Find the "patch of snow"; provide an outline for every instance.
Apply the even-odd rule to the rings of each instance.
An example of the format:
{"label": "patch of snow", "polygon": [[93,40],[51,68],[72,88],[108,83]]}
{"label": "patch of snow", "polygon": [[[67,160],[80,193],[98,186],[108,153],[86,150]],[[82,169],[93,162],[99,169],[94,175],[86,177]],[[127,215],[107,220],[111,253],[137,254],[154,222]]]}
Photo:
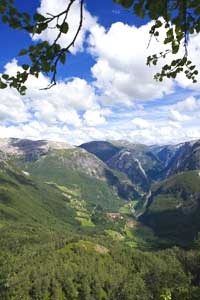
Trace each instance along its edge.
{"label": "patch of snow", "polygon": [[22,173],[27,176],[30,176],[30,173],[23,170],[22,169]]}
{"label": "patch of snow", "polygon": [[182,203],[180,203],[177,205],[176,206],[177,209],[181,207],[182,205]]}
{"label": "patch of snow", "polygon": [[46,142],[50,149],[57,150],[62,149],[60,150],[65,149],[71,149],[75,148],[74,146],[69,144],[66,142],[62,142],[50,141],[46,141]]}
{"label": "patch of snow", "polygon": [[146,171],[145,173],[145,171],[141,164],[141,162],[137,159],[134,160],[137,162],[137,163],[140,170],[147,179]]}
{"label": "patch of snow", "polygon": [[124,151],[120,157],[119,156],[119,160],[122,160],[125,155],[130,155],[132,153],[129,151]]}

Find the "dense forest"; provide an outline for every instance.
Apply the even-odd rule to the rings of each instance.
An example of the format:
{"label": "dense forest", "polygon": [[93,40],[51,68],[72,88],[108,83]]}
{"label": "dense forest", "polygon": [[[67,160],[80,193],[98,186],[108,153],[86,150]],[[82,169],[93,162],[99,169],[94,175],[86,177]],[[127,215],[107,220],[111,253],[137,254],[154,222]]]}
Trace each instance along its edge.
{"label": "dense forest", "polygon": [[122,244],[95,237],[82,239],[81,236],[67,236],[57,232],[45,232],[41,229],[32,227],[24,229],[10,229],[10,235],[4,236],[4,232],[1,231],[1,254],[0,262],[1,266],[0,283],[0,298],[5,300],[10,299],[36,300],[43,299],[47,300],[76,299],[91,300],[122,299],[133,300],[140,299],[147,300],[151,299],[160,300],[174,299],[175,300],[199,299],[200,295],[200,254],[198,244],[196,245],[196,249],[186,251],[175,247],[170,249],[149,251],[149,252],[122,246]]}

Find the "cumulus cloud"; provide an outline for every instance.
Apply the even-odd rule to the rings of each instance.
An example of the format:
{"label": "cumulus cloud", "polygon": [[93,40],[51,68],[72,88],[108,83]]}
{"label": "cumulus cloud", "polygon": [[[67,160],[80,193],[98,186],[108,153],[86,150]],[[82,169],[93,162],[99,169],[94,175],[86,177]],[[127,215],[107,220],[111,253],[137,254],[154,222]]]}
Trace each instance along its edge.
{"label": "cumulus cloud", "polygon": [[136,128],[141,129],[149,128],[150,127],[150,123],[146,120],[141,118],[136,118],[132,120],[132,124],[135,125]]}
{"label": "cumulus cloud", "polygon": [[[162,144],[175,143],[198,138],[199,132],[200,102],[198,98],[192,97],[187,98],[170,105],[159,102],[154,106],[148,105],[131,107],[131,109],[120,106],[116,109],[107,107],[101,104],[93,86],[83,79],[76,78],[66,81],[61,81],[53,88],[49,90],[38,90],[42,87],[47,86],[49,79],[40,73],[39,80],[31,77],[27,84],[28,88],[26,96],[20,96],[15,90],[11,89],[0,90],[1,101],[0,108],[0,133],[1,137],[13,137],[37,139],[45,139],[70,142],[74,144],[79,144],[86,141],[94,140],[115,139],[115,140],[122,139],[140,143],[153,144],[157,143]],[[14,74],[18,69],[17,60],[14,60],[6,65],[6,72]]]}
{"label": "cumulus cloud", "polygon": [[[76,127],[80,127],[82,123],[81,116],[81,112],[90,109],[94,109],[98,114],[99,105],[97,102],[97,98],[94,88],[84,80],[79,78],[74,78],[69,81],[60,81],[54,88],[47,90],[40,90],[48,85],[49,80],[45,75],[40,74],[38,79],[31,76],[27,82],[27,95],[22,97],[18,94],[16,90],[9,88],[0,91],[1,100],[0,107],[0,121],[21,122],[35,120],[49,124],[62,123]],[[15,58],[13,61],[8,63],[5,67],[6,73],[13,75],[20,69]]]}
{"label": "cumulus cloud", "polygon": [[45,123],[36,121],[30,121],[29,123],[25,124],[21,124],[18,126],[10,125],[12,126],[0,126],[1,137],[8,138],[8,137],[25,138],[36,140],[40,139],[44,139],[58,141],[64,141],[71,140],[71,133],[67,126],[66,125],[61,127],[60,127],[53,125],[49,125]]}
{"label": "cumulus cloud", "polygon": [[[154,81],[153,76],[159,69],[159,65],[152,68],[147,67],[145,63],[147,56],[152,53],[162,51],[164,46],[152,40],[151,47],[147,49],[151,22],[138,28],[121,23],[115,23],[107,30],[103,27],[98,25],[93,17],[86,15],[85,23],[82,34],[74,49],[74,53],[82,50],[86,32],[91,32],[88,41],[88,50],[95,60],[91,70],[95,82],[88,82],[84,79],[76,77],[59,81],[56,86],[49,90],[39,90],[49,85],[49,78],[40,73],[39,78],[30,77],[27,83],[28,90],[26,96],[21,96],[13,89],[0,90],[0,136],[5,137],[12,136],[12,137],[66,141],[76,144],[92,140],[117,140],[122,139],[140,143],[153,144],[161,144],[176,143],[200,137],[200,127],[199,123],[200,113],[200,100],[192,96],[175,101],[169,105],[170,95],[175,90],[175,82],[171,80],[161,83]],[[55,13],[66,5],[66,1],[62,0],[55,1],[51,0],[42,0],[39,13],[51,12]],[[17,61],[13,60],[5,66],[6,72],[10,74],[15,74],[19,68]],[[43,36],[37,37],[51,41],[54,37],[52,31],[46,31]],[[191,87],[179,76],[176,83],[183,87]],[[194,46],[190,45],[196,56],[197,37],[194,38]],[[150,100],[164,98],[165,104]],[[63,43],[67,43],[67,36],[62,35]],[[77,19],[73,17],[72,24]]]}
{"label": "cumulus cloud", "polygon": [[6,90],[1,90],[0,88],[0,100],[1,98],[0,105],[0,121],[8,121],[19,122],[23,122],[27,121],[30,116],[29,112],[25,103],[23,100],[15,90],[8,89]]}
{"label": "cumulus cloud", "polygon": [[181,122],[190,120],[190,117],[184,114],[182,114],[178,111],[173,109],[171,109],[169,118],[174,121],[176,121]]}
{"label": "cumulus cloud", "polygon": [[[99,138],[104,136],[103,132],[97,130],[95,126],[105,125],[107,117],[113,112],[106,108],[102,108],[98,103],[98,97],[95,93],[94,87],[85,80],[78,78],[73,78],[69,80],[59,81],[56,86],[48,90],[40,90],[49,84],[49,78],[41,74],[38,79],[31,76],[27,82],[27,94],[21,97],[16,90],[9,88],[0,91],[1,100],[0,107],[0,137],[12,137],[36,139],[45,139],[61,141],[67,141],[75,144],[94,137]],[[14,75],[20,69],[15,58],[5,66],[6,73]]]}
{"label": "cumulus cloud", "polygon": [[[8,121],[19,122],[23,122],[27,121],[30,116],[29,112],[26,105],[26,101],[24,101],[17,91],[13,89],[8,88],[6,89],[0,89],[0,100],[1,98],[0,105],[0,121]],[[18,69],[17,62],[16,60],[11,61],[13,62],[8,63],[5,67],[5,72],[11,75],[15,75]]]}
{"label": "cumulus cloud", "polygon": [[[67,19],[69,26],[69,30],[67,34],[62,34],[59,42],[62,47],[67,47],[73,39],[75,35],[79,25],[80,19],[80,8],[79,1],[75,1],[72,6],[68,15],[68,19]],[[84,6],[84,16],[82,29],[75,43],[74,47],[70,47],[70,51],[74,54],[79,51],[83,51],[83,46],[85,39],[86,33],[91,30],[91,29],[96,23],[96,18],[91,15]],[[47,12],[48,13],[55,15],[66,9],[69,3],[69,0],[42,0],[40,6],[38,10],[39,13],[46,16]],[[49,28],[44,31],[39,35],[34,35],[32,39],[36,40],[40,39],[49,41],[51,44],[56,38],[58,33],[58,29],[50,29],[56,26],[57,19],[56,21],[51,23],[51,28]],[[61,17],[59,22],[63,22],[63,17]]]}
{"label": "cumulus cloud", "polygon": [[195,111],[200,110],[200,100],[197,99],[193,96],[191,96],[182,101],[177,102],[174,106],[174,108],[178,110],[180,112],[191,112]]}
{"label": "cumulus cloud", "polygon": [[41,120],[45,119],[47,123],[48,122],[52,122],[61,121],[72,125],[79,126],[81,122],[80,119],[79,113],[86,110],[91,108],[98,109],[97,98],[94,90],[92,86],[88,84],[85,80],[78,78],[74,78],[67,82],[62,81],[58,83],[55,87],[49,90],[42,91],[35,88],[32,84],[28,85],[27,97],[31,99],[30,105],[35,117]]}
{"label": "cumulus cloud", "polygon": [[187,124],[193,124],[195,123],[198,129],[199,128],[200,130],[199,120],[198,122],[200,115],[200,99],[193,97],[195,96],[190,96],[183,100],[179,101],[176,103],[170,106],[169,107],[169,119],[176,122],[187,122]]}
{"label": "cumulus cloud", "polygon": [[105,28],[97,25],[92,28],[89,40],[89,51],[96,60],[96,64],[92,68],[92,73],[96,81],[96,86],[101,90],[104,95],[104,99],[112,103],[119,102],[130,105],[137,100],[143,100],[160,98],[164,95],[173,92],[173,84],[172,80],[167,80],[161,83],[157,82],[153,79],[154,74],[160,69],[160,66],[156,66],[149,68],[146,64],[146,60],[147,56],[155,52],[163,51],[165,47],[162,43],[152,40],[149,48],[147,48],[149,37],[149,31],[152,24],[151,22],[138,28],[120,22],[114,23],[106,32]]}
{"label": "cumulus cloud", "polygon": [[106,123],[106,120],[101,111],[88,110],[84,113],[83,117],[85,121],[85,124],[89,126],[97,126],[102,125]]}
{"label": "cumulus cloud", "polygon": [[[27,92],[26,96],[22,97],[13,89],[0,90],[1,96],[1,102],[0,107],[1,119],[10,118],[10,121],[14,120],[25,121],[30,117],[30,113],[28,114],[29,110],[35,118],[41,121],[50,122],[54,122],[58,121],[77,126],[81,124],[79,112],[89,109],[98,109],[97,99],[94,88],[83,79],[78,78],[74,78],[67,82],[63,81],[58,82],[54,88],[47,90],[40,90],[49,84],[49,80],[45,75],[40,74],[38,79],[32,76],[27,80]],[[16,73],[19,68],[16,60],[14,60],[5,66],[6,72],[11,75]]]}

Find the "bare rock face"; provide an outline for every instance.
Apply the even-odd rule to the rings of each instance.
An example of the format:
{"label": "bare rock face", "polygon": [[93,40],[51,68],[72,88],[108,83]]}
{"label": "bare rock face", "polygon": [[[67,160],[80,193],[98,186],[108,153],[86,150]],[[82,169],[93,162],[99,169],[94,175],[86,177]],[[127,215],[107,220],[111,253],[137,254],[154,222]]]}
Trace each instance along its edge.
{"label": "bare rock face", "polygon": [[152,147],[152,149],[156,154],[161,161],[165,164],[165,168],[163,170],[163,178],[165,178],[171,176],[180,172],[182,172],[190,170],[196,170],[200,169],[200,140],[195,140],[175,145],[162,146],[158,147],[154,146],[154,150]]}
{"label": "bare rock face", "polygon": [[[107,167],[103,162],[94,155],[89,153],[85,150],[77,147],[70,149],[68,147],[67,151],[63,152],[63,156],[61,152],[59,154],[55,151],[51,153],[51,156],[55,157],[55,159],[59,160],[63,165],[74,170],[80,170],[87,174],[87,175],[92,176],[98,179],[104,180],[105,178],[105,170]],[[65,148],[53,148],[59,150]]]}
{"label": "bare rock face", "polygon": [[133,184],[138,186],[139,190],[148,191],[152,180],[157,179],[158,175],[161,170],[163,165],[156,155],[152,152],[148,146],[141,144],[133,144],[126,141],[112,141],[108,142],[100,141],[89,142],[91,143],[82,144],[80,147],[85,149],[89,152],[94,154],[106,163],[109,168],[119,171],[127,175],[127,177],[131,180]]}
{"label": "bare rock face", "polygon": [[69,149],[74,147],[68,144],[69,143],[59,142],[54,142],[43,140],[39,140],[35,141],[26,139],[22,139],[10,138],[8,139],[0,139],[0,151],[4,157],[5,158],[3,159],[8,158],[11,156],[23,156],[28,160],[36,160],[41,156],[47,154],[50,150],[57,149]]}
{"label": "bare rock face", "polygon": [[131,181],[136,184],[142,186],[144,190],[148,190],[149,186],[149,180],[147,175],[141,163],[136,157],[137,157],[135,153],[130,150],[124,149],[126,150],[122,150],[114,156],[108,161],[108,165],[112,168],[116,170],[120,171],[126,174]]}

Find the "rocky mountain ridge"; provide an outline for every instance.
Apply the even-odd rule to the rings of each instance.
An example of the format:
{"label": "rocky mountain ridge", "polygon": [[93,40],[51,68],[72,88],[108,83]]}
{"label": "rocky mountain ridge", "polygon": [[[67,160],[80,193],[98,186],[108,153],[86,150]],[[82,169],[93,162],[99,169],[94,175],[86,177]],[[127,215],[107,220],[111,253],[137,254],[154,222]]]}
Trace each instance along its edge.
{"label": "rocky mountain ridge", "polygon": [[0,156],[1,160],[6,160],[13,156],[19,157],[23,157],[28,161],[36,161],[52,151],[58,151],[63,150],[69,151],[72,160],[75,167],[79,167],[91,176],[104,177],[105,169],[112,169],[124,173],[140,192],[148,192],[152,183],[158,180],[162,180],[177,173],[191,170],[200,169],[200,140],[187,142],[176,145],[150,146],[132,143],[125,141],[94,141],[83,144],[77,147],[64,142],[58,142],[43,140],[35,140],[10,138],[8,139],[0,139]]}
{"label": "rocky mountain ridge", "polygon": [[37,157],[41,156],[47,153],[51,150],[62,149],[70,149],[75,147],[65,142],[61,142],[42,140],[31,140],[27,139],[7,138],[0,138],[0,152],[3,153],[8,156],[20,156],[24,155],[28,159],[37,159]]}
{"label": "rocky mountain ridge", "polygon": [[185,171],[199,169],[200,167],[200,140],[196,140],[174,145],[168,145],[158,146],[160,145],[149,146],[141,144],[134,144],[124,141],[117,142],[93,141],[93,142],[80,145],[80,147],[85,149],[89,152],[94,154],[106,163],[111,168],[122,172],[126,174],[132,182],[132,183],[137,185],[146,191],[149,189],[151,184],[155,181],[164,179],[174,174]]}
{"label": "rocky mountain ridge", "polygon": [[[20,197],[16,196],[21,194],[28,202],[26,187],[41,186],[41,192],[47,187],[56,193],[60,190],[61,194],[60,202],[64,196],[69,200],[73,193],[75,204],[77,200],[75,196],[81,194],[81,199],[92,213],[98,207],[98,211],[95,218],[107,212],[114,213],[121,219],[121,213],[127,213],[129,217],[138,219],[151,228],[159,236],[167,240],[169,237],[186,242],[190,240],[192,242],[200,228],[199,214],[200,208],[200,141],[187,142],[177,145],[155,146],[149,146],[121,141],[95,141],[84,144],[79,147],[72,146],[66,143],[12,139],[0,139],[0,166],[1,178],[0,187],[1,195],[0,199],[5,205],[5,217],[9,211],[9,203],[16,198],[16,205],[20,205]],[[81,211],[81,217],[84,224],[92,220]],[[18,186],[24,189],[24,194],[20,191],[15,192],[15,186],[18,190]],[[10,182],[9,189],[3,188]],[[29,190],[38,197],[36,191]]]}
{"label": "rocky mountain ridge", "polygon": [[126,199],[131,198],[139,198],[140,196],[137,190],[126,176],[118,174],[113,171],[101,160],[96,156],[82,149],[63,142],[57,142],[42,140],[37,141],[25,139],[26,140],[13,138],[9,139],[0,139],[0,158],[2,162],[11,160],[25,172],[33,172],[29,169],[31,164],[33,169],[37,167],[42,171],[42,167],[46,169],[46,165],[51,166],[52,170],[48,170],[53,173],[54,169],[59,168],[64,170],[83,174],[105,182],[121,197]]}
{"label": "rocky mountain ridge", "polygon": [[[198,169],[200,168],[200,140],[187,142],[176,145],[150,146],[132,143],[125,141],[94,141],[83,144],[77,147],[64,142],[58,142],[43,140],[32,141],[34,140],[10,138],[11,139],[0,139],[0,159],[3,161],[13,157],[20,157],[28,161],[35,161],[39,160],[52,152],[54,156],[57,150],[56,159],[64,161],[67,167],[81,170],[88,175],[105,181],[114,182],[118,185],[120,181],[128,182],[128,191],[131,184],[135,191],[133,194],[136,198],[149,193],[152,184],[156,181],[162,180],[180,172]],[[118,180],[115,171],[125,175],[123,180]],[[69,154],[65,158],[59,154],[62,150]],[[124,190],[121,186],[120,189]]]}

